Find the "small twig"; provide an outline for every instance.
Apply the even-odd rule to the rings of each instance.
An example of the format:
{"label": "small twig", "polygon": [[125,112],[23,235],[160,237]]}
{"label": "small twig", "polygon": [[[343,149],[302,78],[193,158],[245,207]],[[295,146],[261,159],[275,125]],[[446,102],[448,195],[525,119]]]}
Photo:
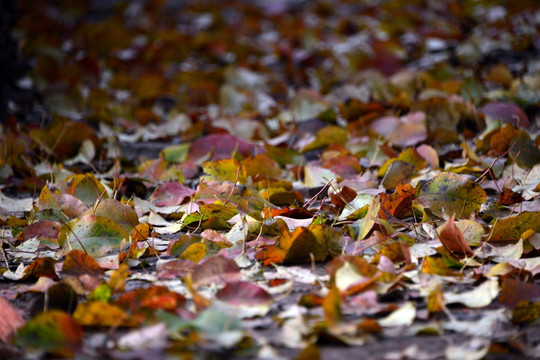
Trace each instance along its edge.
{"label": "small twig", "polygon": [[330,179],[316,195],[311,198],[305,203],[303,207],[307,209],[308,206],[317,199],[317,197],[329,187],[330,183],[334,180]]}
{"label": "small twig", "polygon": [[237,170],[235,181],[232,187],[228,197],[226,200],[226,203],[225,201],[224,206],[227,205],[230,200],[235,189],[239,179],[239,175],[241,168],[241,166],[239,166]]}
{"label": "small twig", "polygon": [[9,272],[10,270],[10,269],[7,257],[5,252],[3,248],[4,241],[5,237],[4,238],[5,233],[5,229],[3,227],[2,232],[2,238],[0,246],[0,249],[2,253],[4,261],[5,261],[6,267],[8,270]]}
{"label": "small twig", "polygon": [[94,204],[93,209],[94,210],[92,210],[95,215],[95,211],[96,211],[99,204],[103,198],[106,193],[106,190],[104,190],[98,198]]}
{"label": "small twig", "polygon": [[[88,254],[88,252],[84,246],[81,241],[74,232],[68,224],[61,219],[58,219],[71,233],[75,238],[79,244],[86,254]],[[71,243],[68,241],[67,245],[71,248]],[[63,256],[63,251],[64,251],[63,249],[61,253]],[[64,248],[65,250],[66,246],[64,246]]]}

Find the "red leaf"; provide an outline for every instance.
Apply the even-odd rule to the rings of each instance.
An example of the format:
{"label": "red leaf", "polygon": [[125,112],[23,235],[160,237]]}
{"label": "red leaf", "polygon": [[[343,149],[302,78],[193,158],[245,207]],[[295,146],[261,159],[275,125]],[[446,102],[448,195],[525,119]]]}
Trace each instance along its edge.
{"label": "red leaf", "polygon": [[262,146],[252,144],[228,134],[212,134],[198,139],[193,142],[190,149],[189,158],[193,160],[201,158],[209,154],[213,154],[209,160],[213,161],[221,159],[226,159],[230,158],[232,152],[235,151],[244,156],[252,156],[266,152]]}
{"label": "red leaf", "polygon": [[234,260],[226,258],[222,256],[213,256],[195,267],[192,271],[192,280],[195,287],[203,285],[215,284],[220,284],[226,282],[240,281],[242,277],[240,269]]}
{"label": "red leaf", "polygon": [[49,220],[44,220],[27,226],[22,233],[17,236],[18,240],[23,241],[27,240],[31,238],[37,237],[41,239],[57,239],[61,226],[62,225],[57,222]]}
{"label": "red leaf", "polygon": [[266,304],[272,301],[272,296],[263,289],[254,283],[242,281],[235,282],[228,282],[223,289],[222,289],[216,294],[217,298],[226,302],[236,305],[247,305],[252,306]]}
{"label": "red leaf", "polygon": [[495,119],[498,119],[519,127],[524,128],[529,126],[530,122],[527,116],[523,110],[515,104],[502,102],[490,102],[481,107],[479,111]]}
{"label": "red leaf", "polygon": [[181,204],[185,199],[191,197],[195,191],[182,184],[178,182],[167,182],[157,187],[154,192],[150,197],[149,201],[154,202],[158,206],[173,206]]}

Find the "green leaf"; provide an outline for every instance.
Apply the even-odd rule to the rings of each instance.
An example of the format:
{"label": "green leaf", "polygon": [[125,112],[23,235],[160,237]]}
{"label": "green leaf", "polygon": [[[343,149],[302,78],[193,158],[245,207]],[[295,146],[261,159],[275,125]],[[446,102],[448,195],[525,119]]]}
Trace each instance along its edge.
{"label": "green leaf", "polygon": [[108,196],[104,186],[91,174],[78,174],[72,176],[69,180],[70,182],[69,193],[81,201],[88,206],[92,204],[99,198],[103,195],[103,198],[108,198]]}
{"label": "green leaf", "polygon": [[190,142],[178,145],[170,146],[162,150],[161,154],[165,160],[169,163],[181,163],[185,161],[187,157],[190,146]]}

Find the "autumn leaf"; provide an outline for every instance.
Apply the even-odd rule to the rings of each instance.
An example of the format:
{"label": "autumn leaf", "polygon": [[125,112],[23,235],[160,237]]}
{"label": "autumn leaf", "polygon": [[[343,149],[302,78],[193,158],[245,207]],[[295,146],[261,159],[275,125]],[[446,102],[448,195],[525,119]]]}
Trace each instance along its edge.
{"label": "autumn leaf", "polygon": [[329,326],[331,328],[335,326],[340,322],[342,317],[341,306],[341,295],[339,290],[334,286],[328,293],[323,301],[323,304],[322,304],[326,319]]}
{"label": "autumn leaf", "polygon": [[242,184],[245,182],[245,170],[241,166],[239,162],[233,159],[224,159],[208,162],[203,163],[202,167],[204,172],[210,176],[210,179],[233,182],[238,182]]}
{"label": "autumn leaf", "polygon": [[381,209],[378,215],[383,219],[387,219],[385,210],[391,215],[400,219],[405,217],[411,212],[412,208],[412,202],[415,198],[415,190],[412,186],[408,184],[398,185],[395,189],[394,193],[388,195],[384,193],[380,195],[381,197]]}
{"label": "autumn leaf", "polygon": [[7,300],[0,296],[0,340],[6,343],[10,341],[13,336],[25,323],[24,319],[22,318],[21,314],[17,309],[13,308]]}
{"label": "autumn leaf", "polygon": [[[377,358],[478,358],[507,353],[515,357],[535,358],[538,346],[528,333],[538,320],[540,257],[540,142],[537,125],[540,83],[538,68],[537,1],[523,0],[518,3],[479,1],[354,2],[342,0],[308,2],[228,1],[225,7],[215,2],[174,2],[159,0],[114,4],[104,1],[3,1],[0,66],[7,76],[2,87],[0,142],[0,316],[0,358],[109,356],[138,357],[177,353],[185,357],[316,358],[372,357]],[[380,346],[390,335],[393,346]]]}
{"label": "autumn leaf", "polygon": [[83,251],[75,249],[69,252],[65,257],[62,269],[63,273],[69,275],[76,276],[89,275],[95,277],[102,278],[105,274],[103,270],[99,266],[95,259],[87,254]]}
{"label": "autumn leaf", "polygon": [[532,230],[536,232],[540,232],[540,212],[524,212],[515,216],[504,219],[497,220],[492,230],[490,241],[512,241],[519,240],[523,233],[524,233],[528,230]]}
{"label": "autumn leaf", "polygon": [[254,283],[241,281],[235,282],[227,282],[224,288],[218,291],[216,295],[217,298],[228,303],[238,305],[254,306],[261,305],[267,305],[272,302],[272,297],[263,289]]}
{"label": "autumn leaf", "polygon": [[97,199],[102,198],[108,198],[107,192],[102,184],[96,179],[94,175],[90,174],[80,174],[74,175],[68,179],[68,194],[71,195],[80,200],[86,205],[89,206],[95,203]]}
{"label": "autumn leaf", "polygon": [[149,201],[153,202],[158,206],[172,206],[181,204],[185,199],[189,198],[193,195],[194,191],[185,185],[178,182],[167,182],[157,187],[154,191],[150,197]]}
{"label": "autumn leaf", "polygon": [[241,280],[242,276],[239,268],[235,261],[221,256],[213,256],[192,269],[192,275],[191,275],[194,286],[198,286],[205,285],[228,282],[237,281]]}
{"label": "autumn leaf", "polygon": [[432,179],[425,181],[419,183],[416,188],[416,198],[415,202],[431,213],[438,217],[443,218],[453,215],[457,218],[468,218],[479,211],[480,205],[484,203],[487,197],[486,193],[474,182],[461,175],[450,173],[441,173]]}
{"label": "autumn leaf", "polygon": [[122,241],[129,239],[129,234],[119,225],[109,219],[91,214],[87,214],[80,218],[75,219],[63,226],[58,237],[59,244],[70,249],[78,249],[86,252],[93,257],[99,257],[114,251],[119,250]]}
{"label": "autumn leaf", "polygon": [[104,199],[97,204],[90,212],[93,215],[108,219],[120,226],[125,232],[130,233],[137,224],[139,223],[137,214],[133,208],[118,201],[113,199]]}
{"label": "autumn leaf", "polygon": [[464,236],[460,229],[457,227],[453,216],[450,217],[442,226],[438,228],[438,232],[439,238],[442,243],[446,248],[452,252],[469,256],[471,256],[475,254],[466,241]]}
{"label": "autumn leaf", "polygon": [[357,240],[363,240],[373,228],[376,219],[379,215],[381,205],[379,197],[375,197],[369,206],[369,208],[366,214],[363,218],[356,221],[348,227],[351,229],[353,237]]}
{"label": "autumn leaf", "polygon": [[129,326],[135,326],[136,322],[124,311],[116,305],[100,301],[92,301],[78,304],[73,315],[73,319],[82,326],[101,326],[106,327]]}
{"label": "autumn leaf", "polygon": [[62,357],[73,357],[75,353],[79,352],[81,348],[83,332],[78,323],[66,313],[58,310],[52,310],[47,312],[43,312],[28,321],[17,333],[14,340],[17,345],[39,350],[44,350]]}
{"label": "autumn leaf", "polygon": [[52,209],[57,210],[64,213],[68,218],[72,218],[77,217],[81,215],[87,211],[88,207],[82,201],[75,197],[69,194],[58,194],[51,192],[46,185],[42,190],[38,202],[38,208],[41,210]]}
{"label": "autumn leaf", "polygon": [[258,252],[255,256],[258,259],[262,260],[265,265],[272,263],[291,262],[324,261],[330,256],[335,256],[341,251],[341,234],[327,225],[320,224],[310,226],[308,228],[300,227],[296,228],[294,232],[289,235],[286,229],[281,230],[284,235],[280,240],[279,245],[272,245]]}

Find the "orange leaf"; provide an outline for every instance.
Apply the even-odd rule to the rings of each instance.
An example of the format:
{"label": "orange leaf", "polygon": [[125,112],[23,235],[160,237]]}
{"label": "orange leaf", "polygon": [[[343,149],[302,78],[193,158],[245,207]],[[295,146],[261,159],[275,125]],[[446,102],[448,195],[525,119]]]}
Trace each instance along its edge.
{"label": "orange leaf", "polygon": [[322,304],[324,312],[327,322],[329,326],[334,326],[338,324],[342,317],[341,306],[341,295],[339,290],[337,287],[333,287],[328,293],[324,299]]}
{"label": "orange leaf", "polygon": [[[381,207],[386,209],[391,215],[397,218],[402,218],[407,216],[407,213],[411,211],[412,207],[412,201],[415,197],[415,188],[409,184],[397,185],[394,194],[389,195],[382,193],[381,196]],[[382,219],[387,219],[385,211],[381,209],[379,214]]]}
{"label": "orange leaf", "polygon": [[272,178],[279,178],[281,175],[281,170],[278,163],[274,160],[264,154],[253,157],[249,157],[243,160],[242,160],[241,164],[244,168],[246,172],[246,176],[251,176],[255,182],[256,181],[261,179]]}
{"label": "orange leaf", "polygon": [[135,313],[145,309],[154,311],[159,309],[166,310],[174,310],[185,305],[186,300],[184,296],[171,290],[164,286],[153,286],[148,288],[140,288],[124,294],[116,301],[117,305],[133,313]]}
{"label": "orange leaf", "polygon": [[262,261],[265,266],[272,264],[272,263],[277,264],[283,262],[287,251],[277,246],[273,245],[259,251],[255,254],[255,258]]}

